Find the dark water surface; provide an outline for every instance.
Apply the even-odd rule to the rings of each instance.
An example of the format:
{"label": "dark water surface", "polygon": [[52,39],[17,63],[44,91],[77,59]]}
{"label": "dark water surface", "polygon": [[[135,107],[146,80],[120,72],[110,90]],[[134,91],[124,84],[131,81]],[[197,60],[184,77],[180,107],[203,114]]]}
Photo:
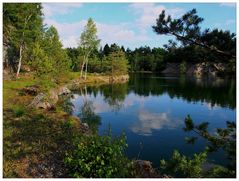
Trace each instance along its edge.
{"label": "dark water surface", "polygon": [[[97,129],[99,134],[103,134],[104,130],[108,130],[110,124],[113,135],[120,135],[123,131],[126,133],[128,146],[127,153],[128,158],[138,158],[152,161],[154,166],[158,166],[161,158],[169,159],[175,149],[186,155],[192,155],[203,150],[205,146],[205,140],[200,139],[193,145],[185,143],[185,137],[193,134],[189,133],[183,131],[185,117],[189,114],[196,124],[206,121],[210,122],[209,129],[210,132],[215,132],[215,128],[225,127],[227,121],[236,121],[236,84],[235,79],[223,78],[212,78],[208,77],[202,78],[198,78],[182,76],[166,76],[150,74],[132,74],[128,83],[102,86],[98,87],[85,87],[76,92],[70,101],[73,105],[72,114],[78,116],[84,121],[91,120],[87,122],[91,128]],[[209,155],[210,161],[220,164],[226,164],[225,157],[222,151]]]}

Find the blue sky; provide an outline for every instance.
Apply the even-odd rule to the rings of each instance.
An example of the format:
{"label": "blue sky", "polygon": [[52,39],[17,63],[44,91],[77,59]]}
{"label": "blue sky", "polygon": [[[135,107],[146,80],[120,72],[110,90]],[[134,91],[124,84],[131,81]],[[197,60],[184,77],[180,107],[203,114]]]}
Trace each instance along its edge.
{"label": "blue sky", "polygon": [[142,46],[161,47],[168,42],[169,39],[174,39],[170,36],[160,35],[156,35],[151,28],[161,11],[164,10],[174,18],[178,18],[186,12],[196,7],[199,16],[204,18],[202,25],[201,23],[202,28],[211,28],[209,29],[217,28],[225,30],[229,30],[232,32],[236,32],[236,4],[230,3],[43,3],[44,21],[45,24],[55,26],[57,29],[64,47],[76,47],[79,38],[89,17],[93,18],[96,24],[98,32],[98,36],[101,40],[101,45],[116,43],[132,49]]}

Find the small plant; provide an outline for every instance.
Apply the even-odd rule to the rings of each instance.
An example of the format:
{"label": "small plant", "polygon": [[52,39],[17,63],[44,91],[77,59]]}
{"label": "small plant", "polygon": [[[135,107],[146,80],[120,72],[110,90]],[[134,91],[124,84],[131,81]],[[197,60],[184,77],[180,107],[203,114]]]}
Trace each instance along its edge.
{"label": "small plant", "polygon": [[[197,154],[194,154],[193,158],[186,157],[186,156],[181,154],[177,151],[174,152],[172,157],[170,161],[161,160],[160,167],[161,165],[161,172],[164,173],[169,174],[175,177],[207,177],[216,178],[214,177],[223,178],[231,178],[236,177],[236,123],[227,121],[227,127],[223,129],[224,128],[217,128],[216,134],[210,134],[208,130],[209,122],[203,122],[199,125],[195,125],[195,124],[189,115],[185,119],[185,124],[184,131],[188,132],[192,131],[198,135],[206,140],[208,144],[204,151]],[[213,165],[209,170],[203,170],[203,164],[207,162],[207,155],[211,153],[211,152],[215,152],[220,149],[224,150],[228,160],[229,160],[229,164],[225,167],[218,165]],[[193,144],[197,141],[197,137],[193,136],[194,137],[187,137],[186,140],[188,143]]]}
{"label": "small plant", "polygon": [[173,175],[175,177],[186,177],[193,178],[193,177],[197,178],[202,177],[203,173],[203,163],[206,163],[207,153],[206,149],[205,151],[198,154],[194,154],[193,157],[193,158],[186,157],[186,156],[181,154],[177,151],[175,150],[172,157],[170,161],[161,160],[160,163],[161,170],[165,173]]}
{"label": "small plant", "polygon": [[13,110],[15,117],[22,117],[26,112],[25,108],[21,106],[22,107],[18,106],[14,108],[13,109]]}
{"label": "small plant", "polygon": [[186,73],[187,68],[187,64],[184,60],[180,65],[179,67],[180,69],[180,73],[184,74],[185,73]]}
{"label": "small plant", "polygon": [[101,136],[95,135],[81,136],[76,139],[74,145],[75,149],[66,153],[66,157],[64,161],[68,170],[68,172],[71,177],[82,178],[102,178],[123,177],[129,177],[131,172],[132,164],[124,155],[124,151],[127,146],[125,136],[123,135],[117,138],[113,138],[111,134]]}

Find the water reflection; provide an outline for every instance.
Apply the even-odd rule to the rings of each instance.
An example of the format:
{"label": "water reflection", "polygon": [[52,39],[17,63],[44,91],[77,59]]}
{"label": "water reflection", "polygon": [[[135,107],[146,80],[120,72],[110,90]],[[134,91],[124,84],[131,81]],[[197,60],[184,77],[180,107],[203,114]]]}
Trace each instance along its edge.
{"label": "water reflection", "polygon": [[213,106],[215,105],[219,105],[223,107],[227,107],[235,109],[236,105],[236,84],[235,79],[227,78],[203,77],[199,78],[195,77],[179,76],[181,77],[168,77],[140,74],[131,75],[129,84],[130,86],[130,90],[139,95],[149,96],[150,95],[156,95],[158,96],[166,93],[172,98],[176,97],[177,98],[182,98],[187,101],[192,102],[197,102],[199,101],[209,103]]}
{"label": "water reflection", "polygon": [[81,121],[88,124],[91,129],[95,132],[97,131],[99,125],[101,125],[101,120],[100,116],[95,113],[94,111],[93,102],[91,101],[86,100],[82,103],[84,104],[80,107],[79,114],[78,116],[80,117]]}
{"label": "water reflection", "polygon": [[[211,108],[220,106],[221,107],[227,107],[235,110],[236,104],[236,84],[235,79],[226,78],[224,79],[220,78],[204,77],[200,78],[194,77],[188,77],[184,76],[176,77],[166,77],[154,75],[136,74],[132,74],[130,78],[129,82],[124,84],[119,84],[105,85],[97,87],[85,87],[74,93],[86,97],[90,95],[95,97],[99,94],[103,96],[104,100],[102,104],[107,103],[103,106],[109,107],[107,109],[111,108],[111,110],[116,112],[127,105],[126,98],[128,94],[133,93],[137,95],[142,97],[155,96],[159,96],[164,94],[168,94],[170,98],[181,98],[189,102],[201,102],[210,105]],[[93,105],[98,109],[99,109],[99,105]]]}
{"label": "water reflection", "polygon": [[[73,106],[78,113],[77,115],[83,123],[87,123],[93,132],[97,132],[98,128],[101,124],[101,117],[95,113],[95,108],[93,105],[93,101],[90,100],[88,96],[87,87],[85,86],[84,88],[80,88],[79,91],[82,99],[81,100],[81,104],[76,107],[74,104],[74,101],[71,100],[74,106]],[[79,97],[76,96],[78,95],[75,95],[73,100],[77,100]]]}
{"label": "water reflection", "polygon": [[152,135],[152,131],[155,130],[159,130],[163,128],[170,129],[174,129],[176,128],[183,123],[183,121],[179,119],[172,118],[169,113],[164,112],[160,113],[157,113],[151,112],[143,109],[139,111],[138,117],[138,121],[135,122],[131,128],[132,132],[139,134],[139,135],[150,136]]}
{"label": "water reflection", "polygon": [[71,99],[72,97],[73,99],[72,95],[65,95],[67,96],[62,96],[60,97],[60,101],[59,101],[61,106],[65,112],[69,113],[67,114],[72,114],[74,109],[74,105]]}
{"label": "water reflection", "polygon": [[[127,141],[129,146],[127,152],[130,158],[135,158],[138,153],[138,145],[141,141],[145,146],[141,155],[142,159],[150,160],[154,163],[159,163],[159,158],[169,158],[174,149],[178,149],[184,154],[191,156],[191,154],[203,149],[206,143],[201,140],[195,145],[187,145],[184,140],[185,136],[191,136],[184,132],[182,128],[184,119],[189,113],[197,125],[202,121],[206,121],[210,122],[209,131],[214,132],[216,128],[225,127],[226,120],[235,121],[236,117],[236,88],[235,79],[218,79],[207,77],[198,78],[182,76],[178,77],[171,76],[166,77],[159,75],[135,74],[130,76],[129,82],[122,84],[118,84],[89,87],[84,87],[73,93],[75,97],[70,99],[73,109],[72,114],[80,117],[81,121],[88,123],[90,127],[102,134],[108,129],[110,123],[113,135],[118,135],[125,131],[127,137]],[[224,162],[220,153],[212,158],[217,163]]]}

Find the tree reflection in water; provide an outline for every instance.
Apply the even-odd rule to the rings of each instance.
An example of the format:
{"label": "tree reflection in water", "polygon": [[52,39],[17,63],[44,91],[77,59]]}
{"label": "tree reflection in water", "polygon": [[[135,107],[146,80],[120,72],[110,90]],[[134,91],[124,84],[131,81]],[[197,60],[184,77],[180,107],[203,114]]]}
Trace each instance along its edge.
{"label": "tree reflection in water", "polygon": [[101,124],[101,120],[100,116],[95,113],[94,110],[93,102],[87,99],[87,89],[85,86],[83,90],[81,87],[80,91],[83,98],[83,103],[81,107],[80,108],[78,116],[83,123],[87,123],[93,132],[97,132],[99,124],[100,126]]}

